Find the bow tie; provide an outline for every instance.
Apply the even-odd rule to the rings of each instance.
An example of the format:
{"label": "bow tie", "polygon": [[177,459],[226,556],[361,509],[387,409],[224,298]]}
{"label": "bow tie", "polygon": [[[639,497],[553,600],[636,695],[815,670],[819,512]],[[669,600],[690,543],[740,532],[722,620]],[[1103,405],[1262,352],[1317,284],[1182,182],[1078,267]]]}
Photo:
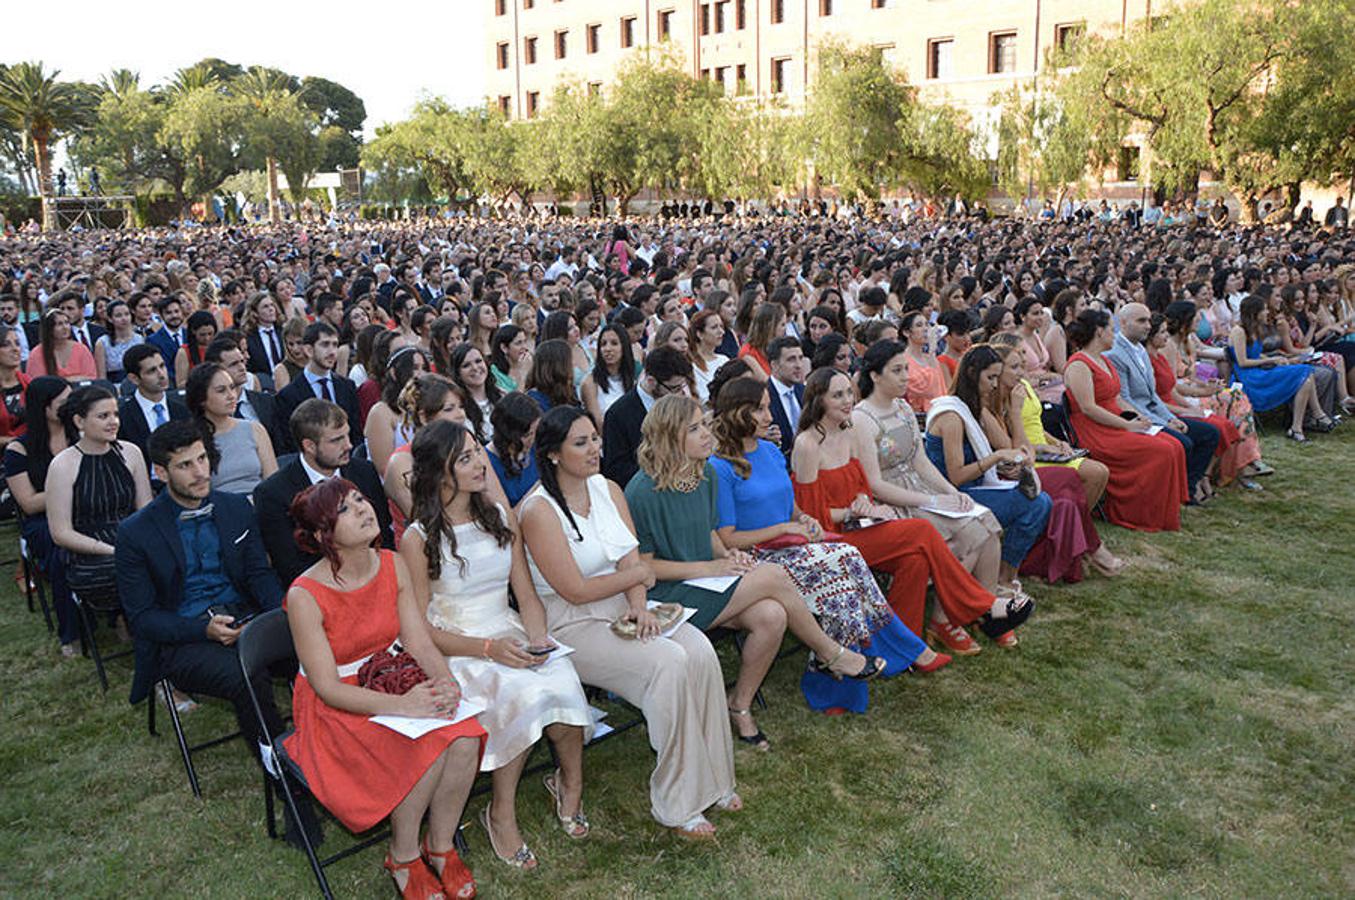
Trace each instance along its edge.
{"label": "bow tie", "polygon": [[205,503],[197,509],[191,510],[182,510],[178,517],[180,521],[191,521],[197,519],[210,517],[213,512],[213,503]]}

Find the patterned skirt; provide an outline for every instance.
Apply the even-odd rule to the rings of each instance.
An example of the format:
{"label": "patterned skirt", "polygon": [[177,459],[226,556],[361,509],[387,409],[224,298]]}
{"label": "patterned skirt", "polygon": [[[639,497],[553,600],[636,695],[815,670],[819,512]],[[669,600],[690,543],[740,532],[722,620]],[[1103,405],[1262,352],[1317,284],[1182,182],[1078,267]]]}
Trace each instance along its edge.
{"label": "patterned skirt", "polygon": [[830,637],[846,646],[869,646],[872,636],[889,622],[893,614],[870,569],[857,549],[844,542],[806,544],[773,550],[755,549],[751,552],[758,561],[782,565],[799,589],[809,610],[817,617],[824,632]]}

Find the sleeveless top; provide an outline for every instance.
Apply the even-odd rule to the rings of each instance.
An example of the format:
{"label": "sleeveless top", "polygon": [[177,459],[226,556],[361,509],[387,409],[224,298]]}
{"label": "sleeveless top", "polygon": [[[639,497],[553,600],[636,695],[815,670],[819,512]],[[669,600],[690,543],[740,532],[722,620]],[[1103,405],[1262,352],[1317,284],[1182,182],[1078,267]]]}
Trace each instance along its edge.
{"label": "sleeveless top", "polygon": [[236,424],[228,431],[215,433],[214,440],[220,455],[217,471],[212,478],[212,489],[231,493],[250,494],[263,478],[255,435],[251,423],[245,420],[235,420]]}
{"label": "sleeveless top", "polygon": [[896,399],[892,413],[883,417],[877,417],[873,410],[863,404],[858,404],[856,408],[868,416],[880,428],[875,441],[881,476],[888,482],[903,489],[926,494],[936,493],[939,488],[926,481],[916,469],[915,461],[922,444],[914,411],[904,399]]}
{"label": "sleeveless top", "polygon": [[[509,626],[520,627],[517,614],[509,608],[508,583],[512,565],[512,543],[500,546],[493,536],[472,522],[452,526],[456,541],[456,556],[452,554],[450,545],[445,536],[440,540],[441,574],[430,583],[430,600],[426,619],[436,628],[450,632],[483,636],[498,634]],[[415,521],[408,528],[426,538],[422,525]],[[496,503],[496,509],[502,520],[505,510]]]}
{"label": "sleeveless top", "polygon": [[72,526],[81,534],[110,544],[114,543],[120,522],[135,511],[136,492],[134,479],[118,448],[113,446],[104,454],[88,454],[76,444],[76,449],[81,455],[79,470],[72,488]]}
{"label": "sleeveless top", "polygon": [[97,342],[105,348],[106,370],[110,381],[120,382],[125,375],[125,368],[123,364],[123,358],[126,352],[134,346],[144,343],[144,339],[138,334],[134,333],[129,339],[121,343],[114,343],[111,334],[102,335]]}

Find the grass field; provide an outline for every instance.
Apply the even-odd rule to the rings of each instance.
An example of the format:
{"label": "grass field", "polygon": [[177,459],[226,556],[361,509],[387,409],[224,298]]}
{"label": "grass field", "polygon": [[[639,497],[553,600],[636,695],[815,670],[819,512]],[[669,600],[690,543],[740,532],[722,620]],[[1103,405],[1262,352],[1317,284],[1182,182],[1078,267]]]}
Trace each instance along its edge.
{"label": "grass field", "polygon": [[[1190,509],[1181,534],[1145,536],[1102,525],[1103,538],[1134,567],[1114,582],[1093,576],[1076,587],[1034,587],[1041,604],[1014,653],[987,648],[934,676],[876,684],[867,716],[830,718],[809,714],[798,693],[799,658],[780,661],[765,687],[771,707],[758,720],[776,745],[768,756],[738,748],[738,776],[747,811],[720,815],[717,845],[691,846],[661,831],[648,816],[646,786],[653,755],[639,729],[588,752],[586,806],[595,827],[591,839],[575,844],[554,827],[539,778],[524,784],[519,800],[522,828],[543,866],[523,876],[492,860],[478,825],[466,828],[482,896],[986,897],[999,896],[1355,896],[1355,661],[1351,625],[1355,601],[1355,423],[1302,448],[1267,434],[1266,457],[1279,470],[1259,496],[1232,491],[1202,510]],[[159,738],[147,735],[144,710],[126,705],[131,660],[113,662],[109,694],[101,694],[88,660],[60,661],[55,643],[8,579],[0,610],[3,730],[0,734],[0,895],[36,897],[301,897],[315,889],[303,855],[265,837],[259,780],[239,741],[197,755],[205,799],[193,800],[165,717]],[[375,847],[329,870],[340,897],[391,896]],[[227,707],[210,702],[184,719],[192,740],[225,732],[232,721]],[[325,850],[341,846],[347,835],[330,822]]]}

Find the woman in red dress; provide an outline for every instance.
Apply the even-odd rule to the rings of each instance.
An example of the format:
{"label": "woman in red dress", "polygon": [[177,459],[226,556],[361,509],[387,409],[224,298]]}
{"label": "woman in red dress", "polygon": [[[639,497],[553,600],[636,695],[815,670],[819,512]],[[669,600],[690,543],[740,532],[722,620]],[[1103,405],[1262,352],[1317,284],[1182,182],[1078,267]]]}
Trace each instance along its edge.
{"label": "woman in red dress", "polygon": [[[369,719],[377,714],[424,718],[451,717],[461,694],[421,620],[403,561],[389,551],[372,549],[379,532],[374,508],[353,484],[337,477],[319,483],[298,494],[291,509],[299,544],[323,558],[295,580],[284,602],[301,668],[293,689],[294,734],[285,741],[286,752],[302,769],[312,794],[352,832],[366,831],[389,816],[392,831],[390,850],[384,864],[404,898],[473,898],[475,882],[453,848],[453,838],[477,770],[485,732],[474,718],[435,729],[413,739]],[[399,696],[358,687],[357,672],[367,657],[387,649],[397,638],[430,678]],[[418,832],[426,812],[430,823],[421,845]]]}
{"label": "woman in red dress", "polygon": [[809,377],[791,459],[796,504],[829,531],[842,532],[845,541],[858,549],[870,567],[887,572],[893,577],[887,599],[894,612],[914,634],[922,632],[928,580],[932,580],[938,600],[926,634],[944,645],[948,652],[971,655],[980,649],[964,629],[975,622],[991,639],[1000,639],[1028,619],[1034,604],[1028,597],[997,598],[982,586],[953,555],[935,526],[922,519],[898,518],[897,508],[875,502],[848,430],[856,397],[849,377],[831,368],[820,368]]}
{"label": "woman in red dress", "polygon": [[1180,507],[1188,496],[1184,448],[1177,440],[1163,433],[1146,434],[1152,424],[1135,414],[1125,414],[1119,402],[1121,383],[1115,368],[1102,359],[1102,353],[1114,344],[1109,312],[1089,308],[1066,326],[1069,345],[1081,349],[1070,358],[1065,373],[1071,421],[1079,444],[1111,470],[1105,496],[1105,507],[1108,520],[1123,527],[1145,531],[1180,530]]}

